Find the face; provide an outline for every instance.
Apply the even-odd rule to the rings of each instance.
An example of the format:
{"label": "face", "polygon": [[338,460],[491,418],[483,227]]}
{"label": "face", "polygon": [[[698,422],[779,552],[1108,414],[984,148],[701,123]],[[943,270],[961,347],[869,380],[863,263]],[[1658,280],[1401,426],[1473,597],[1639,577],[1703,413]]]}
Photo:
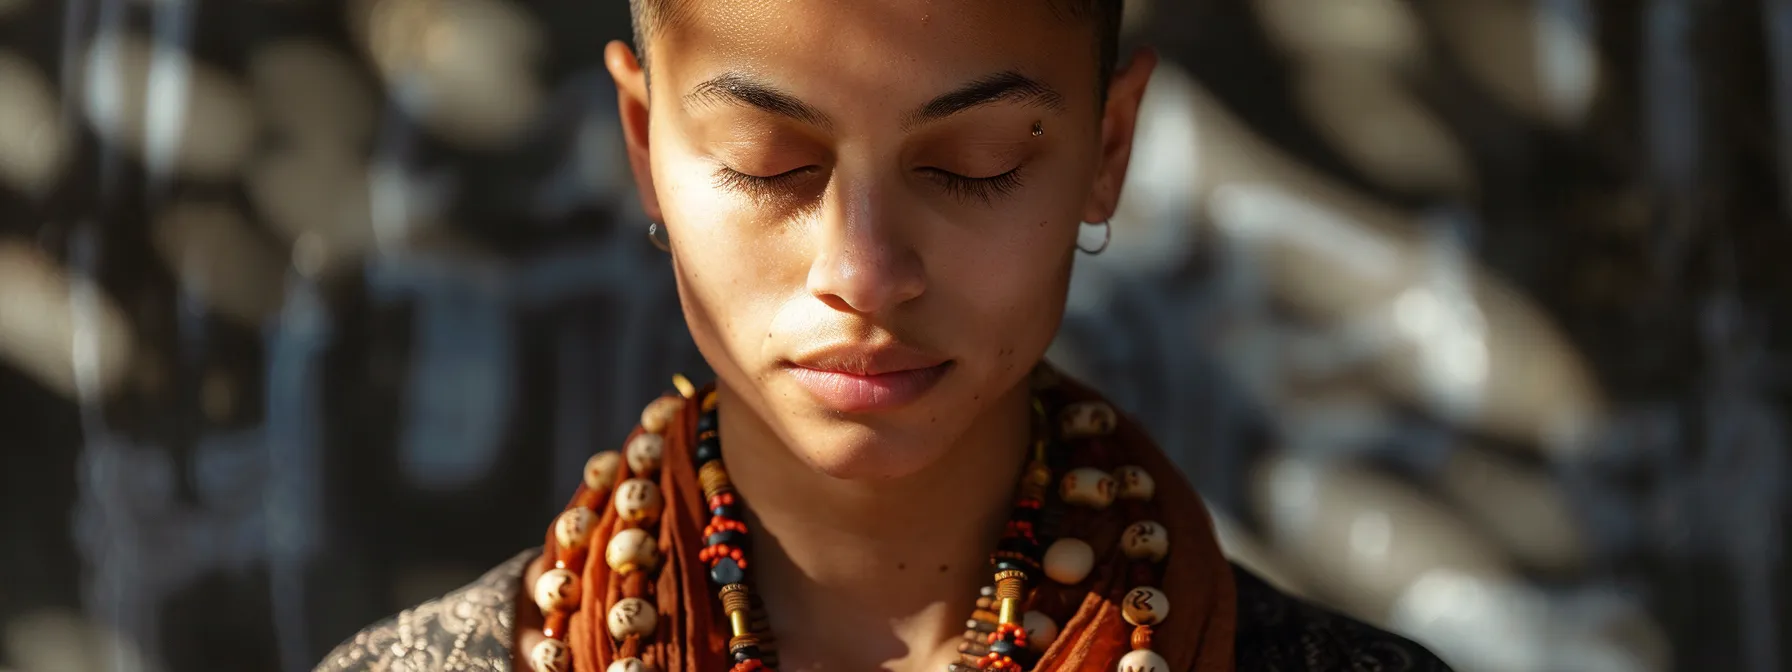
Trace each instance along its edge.
{"label": "face", "polygon": [[731,399],[742,403],[801,460],[840,479],[887,478],[915,473],[943,458],[974,426],[1001,412],[1024,413],[1025,375],[1042,356],[1060,324],[1080,221],[1106,221],[1119,197],[1137,104],[1152,62],[1136,58],[1113,81],[1105,105],[1098,89],[1095,33],[1088,22],[1060,17],[1045,0],[864,0],[691,0],[699,5],[688,17],[657,32],[650,46],[651,89],[626,45],[612,44],[606,58],[620,88],[623,123],[647,214],[668,228],[681,300],[692,335]]}

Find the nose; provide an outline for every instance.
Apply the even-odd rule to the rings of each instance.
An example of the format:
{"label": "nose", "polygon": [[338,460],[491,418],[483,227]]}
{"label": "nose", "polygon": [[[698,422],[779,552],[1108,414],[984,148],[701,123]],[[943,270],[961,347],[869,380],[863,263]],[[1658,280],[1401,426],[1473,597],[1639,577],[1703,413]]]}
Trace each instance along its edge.
{"label": "nose", "polygon": [[812,294],[835,309],[868,315],[881,313],[913,300],[925,293],[926,283],[922,260],[902,226],[893,201],[873,185],[840,189],[833,207],[827,208],[813,234],[816,238],[814,255],[807,279],[808,288]]}

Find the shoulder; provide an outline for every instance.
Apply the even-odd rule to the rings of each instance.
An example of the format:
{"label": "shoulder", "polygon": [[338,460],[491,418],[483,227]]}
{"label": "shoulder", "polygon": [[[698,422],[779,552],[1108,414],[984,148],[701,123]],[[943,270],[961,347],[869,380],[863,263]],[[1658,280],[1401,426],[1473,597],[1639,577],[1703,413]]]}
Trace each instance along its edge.
{"label": "shoulder", "polygon": [[526,564],[539,553],[531,549],[492,569],[477,580],[438,599],[427,601],[360,631],[325,657],[314,672],[422,672],[440,670],[463,670],[487,672],[511,672],[514,603]]}
{"label": "shoulder", "polygon": [[1284,594],[1243,568],[1233,565],[1238,602],[1236,652],[1237,669],[1243,671],[1266,670],[1374,670],[1384,672],[1448,672],[1450,668],[1433,654],[1417,643]]}

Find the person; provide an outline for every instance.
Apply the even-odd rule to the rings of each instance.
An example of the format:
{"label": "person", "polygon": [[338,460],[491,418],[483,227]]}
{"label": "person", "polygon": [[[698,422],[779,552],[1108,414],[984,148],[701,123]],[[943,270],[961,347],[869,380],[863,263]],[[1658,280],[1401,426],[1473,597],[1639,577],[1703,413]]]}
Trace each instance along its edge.
{"label": "person", "polygon": [[318,670],[522,670],[548,671],[951,670],[1444,670],[1442,662],[1412,642],[1285,596],[1224,559],[1199,496],[1130,419],[1043,360],[1062,318],[1075,254],[1104,246],[1082,230],[1110,218],[1122,193],[1138,110],[1156,59],[1149,49],[1118,60],[1120,0],[786,0],[634,0],[636,46],[608,44],[605,62],[617,85],[622,129],[642,204],[670,258],[688,328],[717,381],[701,390],[687,382],[646,406],[639,427],[614,449],[596,453],[565,512],[547,526],[543,548],[526,552],[467,587],[361,632],[325,658]]}

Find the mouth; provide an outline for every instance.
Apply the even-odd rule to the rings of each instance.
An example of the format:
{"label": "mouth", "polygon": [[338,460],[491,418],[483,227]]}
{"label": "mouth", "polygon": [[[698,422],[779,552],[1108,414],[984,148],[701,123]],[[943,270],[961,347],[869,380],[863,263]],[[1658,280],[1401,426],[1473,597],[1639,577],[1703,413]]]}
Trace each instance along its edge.
{"label": "mouth", "polygon": [[902,347],[862,348],[849,347],[813,352],[787,362],[786,370],[798,385],[806,389],[817,402],[835,412],[853,414],[892,410],[912,403],[934,387],[953,367],[954,361]]}

